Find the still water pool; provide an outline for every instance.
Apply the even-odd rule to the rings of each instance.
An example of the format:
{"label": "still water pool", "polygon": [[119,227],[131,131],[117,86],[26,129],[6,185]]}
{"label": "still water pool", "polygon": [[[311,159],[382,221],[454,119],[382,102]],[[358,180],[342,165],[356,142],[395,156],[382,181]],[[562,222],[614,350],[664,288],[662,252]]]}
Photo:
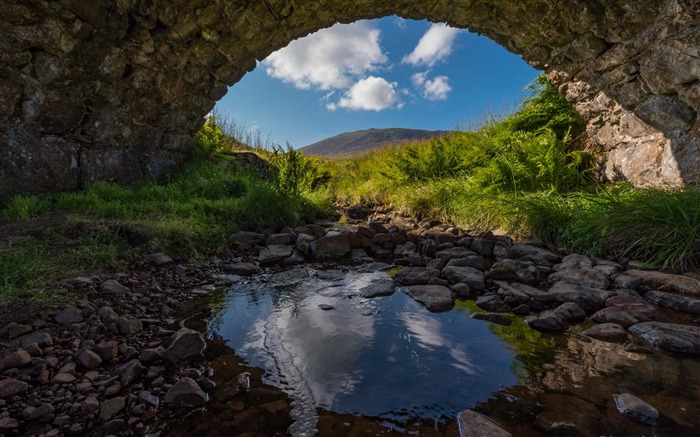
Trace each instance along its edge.
{"label": "still water pool", "polygon": [[237,284],[228,290],[223,301],[223,308],[210,323],[212,333],[222,337],[249,364],[266,370],[265,381],[286,391],[293,400],[294,435],[312,434],[316,424],[316,407],[331,411],[400,420],[414,417],[437,420],[453,419],[461,411],[490,397],[503,388],[517,384],[518,378],[513,369],[521,368],[512,347],[491,331],[487,323],[469,318],[468,312],[456,310],[438,314],[432,313],[400,291],[386,297],[363,298],[360,291],[370,283],[389,277],[386,273],[318,272],[299,270],[268,278],[269,282],[253,281]]}
{"label": "still water pool", "polygon": [[[474,408],[497,421],[516,437],[562,436],[700,436],[700,359],[655,351],[628,349],[625,344],[596,341],[579,334],[587,325],[575,326],[562,335],[545,335],[531,329],[516,316],[511,326],[498,326],[469,317],[477,309],[471,301],[459,302],[451,312],[433,314],[399,290],[389,296],[369,298],[361,296],[368,290],[380,289],[389,281],[386,273],[300,268],[291,271],[261,275],[242,282],[197,304],[207,308],[207,325],[213,341],[226,343],[225,348],[252,368],[264,369],[263,381],[286,392],[291,402],[291,428],[286,421],[275,435],[420,435],[458,436],[454,419],[463,409]],[[235,399],[211,405],[194,415],[171,422],[169,435],[180,436],[204,431],[212,435],[228,435],[237,432],[237,421],[247,410],[230,419],[231,410],[240,411],[240,400]],[[613,398],[618,393],[631,393],[654,405],[663,416],[659,426],[640,425],[619,414]],[[224,384],[242,370],[223,355],[217,371]],[[680,320],[678,313],[668,314],[676,322],[694,324],[694,319]],[[260,396],[253,389],[245,401]]]}

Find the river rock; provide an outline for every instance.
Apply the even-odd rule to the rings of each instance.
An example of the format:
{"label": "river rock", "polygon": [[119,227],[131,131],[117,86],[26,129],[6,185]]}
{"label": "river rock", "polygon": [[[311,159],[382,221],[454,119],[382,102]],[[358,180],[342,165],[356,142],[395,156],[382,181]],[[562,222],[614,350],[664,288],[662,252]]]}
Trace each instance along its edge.
{"label": "river rock", "polygon": [[107,295],[118,295],[130,293],[130,289],[128,287],[124,286],[115,280],[110,279],[103,282],[100,287],[100,292]]}
{"label": "river rock", "polygon": [[368,284],[359,289],[359,294],[361,297],[370,298],[392,295],[395,291],[395,283],[387,273],[381,272],[372,273],[368,280]]}
{"label": "river rock", "polygon": [[512,306],[504,302],[502,298],[498,295],[492,294],[487,294],[489,295],[479,296],[475,303],[478,307],[490,312],[500,313],[509,312],[512,310]]}
{"label": "river rock", "polygon": [[109,421],[122,410],[123,410],[126,405],[126,397],[114,397],[116,398],[109,399],[102,402],[100,406],[100,412],[99,417],[104,421]]}
{"label": "river rock", "polygon": [[613,395],[617,409],[620,413],[639,423],[647,425],[654,426],[658,424],[660,416],[658,410],[646,402],[631,394],[627,393]]}
{"label": "river rock", "polygon": [[93,347],[93,351],[98,354],[103,361],[108,362],[113,360],[117,358],[119,354],[119,348],[118,350],[119,343],[113,340],[109,340],[98,344]]}
{"label": "river rock", "polygon": [[231,274],[241,276],[249,276],[263,272],[259,267],[254,264],[250,263],[241,262],[239,263],[235,263],[227,264],[222,267],[225,272]]}
{"label": "river rock", "polygon": [[471,315],[472,318],[479,320],[485,320],[492,323],[504,326],[508,326],[512,324],[512,320],[503,314],[491,312],[476,312]]}
{"label": "river rock", "polygon": [[478,256],[476,253],[463,247],[453,247],[441,250],[436,253],[435,258],[443,259],[446,263],[453,259],[461,258],[465,258],[469,257]]}
{"label": "river rock", "polygon": [[501,281],[497,281],[498,288],[496,293],[503,298],[505,302],[512,306],[517,306],[524,303],[528,302],[531,298],[526,294],[514,287],[509,286],[508,284]]}
{"label": "river rock", "polygon": [[459,414],[457,419],[460,437],[511,437],[511,434],[504,430],[495,422],[483,414],[470,410],[466,410]]}
{"label": "river rock", "polygon": [[559,314],[551,310],[549,311],[543,311],[537,318],[533,318],[526,320],[526,323],[535,330],[547,333],[560,333],[566,331],[569,327],[569,323]]}
{"label": "river rock", "polygon": [[232,244],[244,244],[262,246],[264,245],[266,240],[266,235],[254,232],[241,231],[233,234],[232,237]]}
{"label": "river rock", "polygon": [[624,327],[616,323],[602,323],[594,326],[583,331],[580,333],[583,335],[604,341],[616,343],[624,341],[627,337]]}
{"label": "river rock", "polygon": [[431,312],[441,312],[448,311],[454,307],[454,300],[452,292],[449,288],[439,285],[415,285],[401,287],[401,289]]}
{"label": "river rock", "polygon": [[48,347],[53,346],[53,339],[51,335],[45,332],[36,331],[31,333],[24,335],[16,339],[20,346],[25,347],[33,343],[37,344],[41,347]]}
{"label": "river rock", "polygon": [[618,324],[626,328],[641,321],[641,320],[637,318],[618,307],[608,307],[598,311],[591,316],[591,320],[597,323],[613,323]]}
{"label": "river rock", "polygon": [[310,255],[312,250],[312,244],[315,239],[315,237],[311,235],[304,233],[300,233],[297,238],[296,243],[296,248],[302,253],[306,255]]}
{"label": "river rock", "polygon": [[696,326],[657,322],[644,322],[633,325],[629,328],[630,332],[636,337],[657,348],[680,353],[692,355],[700,355],[700,327]]}
{"label": "river rock", "polygon": [[202,353],[206,346],[205,341],[201,333],[187,328],[182,328],[173,334],[171,344],[162,355],[172,362],[177,363],[189,361],[202,357]]}
{"label": "river rock", "polygon": [[27,351],[23,350],[18,350],[0,359],[0,372],[10,369],[22,368],[28,366],[32,361],[32,357]]}
{"label": "river rock", "polygon": [[81,311],[74,307],[70,307],[61,310],[54,315],[54,320],[59,324],[63,325],[67,325],[75,323],[79,323],[84,321],[84,317]]}
{"label": "river rock", "polygon": [[176,382],[168,391],[165,396],[164,401],[169,404],[176,406],[187,407],[195,407],[205,404],[208,400],[208,396],[194,380],[188,377],[185,377]]}
{"label": "river rock", "polygon": [[484,258],[479,255],[475,255],[467,257],[458,258],[454,258],[450,260],[446,263],[446,266],[457,266],[464,267],[462,266],[472,267],[478,270],[484,271],[485,267],[485,263]]}
{"label": "river rock", "polygon": [[589,257],[579,254],[570,254],[563,257],[560,264],[557,264],[553,267],[555,271],[565,270],[572,269],[589,269],[593,268],[593,261]]}
{"label": "river rock", "polygon": [[98,367],[102,364],[102,358],[98,354],[93,351],[88,349],[85,349],[79,353],[77,359],[78,363],[85,368],[90,369],[94,369]]}
{"label": "river rock", "polygon": [[114,320],[115,325],[118,331],[123,335],[133,335],[138,333],[143,330],[143,325],[141,321],[135,317],[131,315],[127,314]]}
{"label": "river rock", "polygon": [[678,293],[700,298],[700,280],[683,275],[677,275],[653,271],[636,270],[632,269],[625,272],[625,274],[640,278],[648,287],[655,289],[664,286]]}
{"label": "river rock", "polygon": [[291,246],[295,245],[295,240],[293,235],[288,233],[281,233],[277,234],[272,234],[267,237],[265,244],[267,246],[273,246],[278,245]]}
{"label": "river rock", "polygon": [[494,283],[500,287],[507,289],[514,289],[526,295],[535,300],[544,304],[550,303],[554,301],[555,296],[549,293],[536,288],[526,284],[520,283],[508,283],[504,281],[494,281]]}
{"label": "river rock", "polygon": [[333,234],[334,235],[329,234],[317,240],[311,244],[312,251],[315,257],[321,259],[341,258],[350,252],[351,248],[349,240],[347,235],[343,233]]}
{"label": "river rock", "polygon": [[0,381],[0,399],[4,399],[20,394],[25,393],[28,389],[28,385],[26,382],[17,380],[12,378],[7,378]]}
{"label": "river rock", "polygon": [[512,282],[520,282],[528,284],[533,284],[538,282],[541,276],[541,272],[533,262],[524,260],[505,259],[495,263],[487,273],[487,277],[493,280],[498,280]]}
{"label": "river rock", "polygon": [[271,245],[260,251],[258,258],[260,264],[268,264],[276,262],[281,260],[292,255],[293,246],[279,245]]}
{"label": "river rock", "polygon": [[555,264],[562,260],[560,256],[548,250],[534,246],[525,244],[518,244],[511,246],[508,250],[508,257],[514,259],[525,257],[530,257],[543,260],[551,264]]}
{"label": "river rock", "polygon": [[582,269],[567,268],[556,272],[549,275],[548,280],[551,283],[556,283],[562,281],[572,284],[591,288],[608,289],[610,285],[610,281],[606,274],[598,270],[592,268]]}
{"label": "river rock", "polygon": [[550,289],[548,293],[553,296],[554,302],[561,304],[567,302],[574,302],[582,308],[588,313],[594,312],[604,307],[606,299],[616,294],[612,291],[585,287],[576,285],[565,282],[556,282]]}
{"label": "river rock", "polygon": [[146,261],[158,266],[161,266],[173,263],[173,259],[164,253],[160,252],[158,253],[149,254],[144,257]]}
{"label": "river rock", "polygon": [[17,420],[9,416],[0,416],[0,433],[4,433],[12,431],[18,428],[19,424]]}
{"label": "river rock", "polygon": [[141,376],[145,370],[145,368],[138,359],[133,359],[128,362],[124,364],[117,369],[117,374],[119,375],[122,386],[126,386],[137,380]]}
{"label": "river rock", "polygon": [[567,302],[560,305],[552,311],[559,315],[563,318],[570,324],[574,324],[579,323],[584,320],[586,316],[586,312],[578,305],[572,302]]}
{"label": "river rock", "polygon": [[450,284],[465,283],[473,290],[485,290],[485,278],[484,273],[477,269],[470,267],[462,267],[452,266],[450,267],[446,267],[442,269],[442,273]]}
{"label": "river rock", "polygon": [[439,277],[441,273],[440,270],[424,267],[409,267],[398,272],[394,277],[394,279],[398,284],[407,286],[414,285],[426,285],[431,279]]}
{"label": "river rock", "polygon": [[692,298],[692,297],[658,291],[649,291],[644,295],[644,299],[653,304],[662,307],[694,314],[700,314],[700,299]]}
{"label": "river rock", "polygon": [[642,279],[636,276],[629,275],[627,274],[621,273],[613,276],[613,281],[616,286],[621,289],[629,289],[636,290],[643,283]]}

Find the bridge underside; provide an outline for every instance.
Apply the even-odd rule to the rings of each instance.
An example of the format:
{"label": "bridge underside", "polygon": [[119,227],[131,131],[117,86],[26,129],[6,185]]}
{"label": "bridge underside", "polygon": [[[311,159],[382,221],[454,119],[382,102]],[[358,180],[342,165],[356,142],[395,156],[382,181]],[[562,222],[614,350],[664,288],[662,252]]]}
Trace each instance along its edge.
{"label": "bridge underside", "polygon": [[218,99],[260,60],[293,40],[331,25],[395,14],[410,19],[426,19],[482,33],[545,72],[587,121],[589,135],[605,152],[602,171],[609,179],[624,178],[639,186],[700,185],[700,2],[696,0],[605,0],[405,0],[389,2],[381,0],[340,1],[336,0],[20,0],[0,3],[0,192],[68,190],[100,179],[130,184],[147,177],[158,180],[185,161],[192,137]]}

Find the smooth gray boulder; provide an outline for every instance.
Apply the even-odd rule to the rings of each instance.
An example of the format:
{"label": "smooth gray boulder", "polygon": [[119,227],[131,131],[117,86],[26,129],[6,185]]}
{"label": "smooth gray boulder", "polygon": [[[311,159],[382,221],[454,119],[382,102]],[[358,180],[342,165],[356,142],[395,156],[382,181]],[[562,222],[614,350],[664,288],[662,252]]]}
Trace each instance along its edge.
{"label": "smooth gray boulder", "polygon": [[657,322],[652,321],[635,324],[629,328],[630,333],[650,345],[657,348],[673,352],[691,355],[700,355],[700,327],[696,326]]}
{"label": "smooth gray boulder", "polygon": [[603,341],[617,343],[624,341],[627,337],[627,335],[624,327],[616,323],[602,323],[594,326],[583,331],[580,333],[583,335]]}
{"label": "smooth gray boulder", "polygon": [[442,275],[448,280],[449,284],[465,283],[473,290],[485,290],[485,276],[480,270],[470,267],[449,266],[442,269]]}
{"label": "smooth gray boulder", "polygon": [[544,311],[537,317],[526,320],[526,322],[531,328],[541,332],[550,333],[561,333],[565,331],[569,328],[569,324],[565,318],[555,312],[550,310],[551,311]]}
{"label": "smooth gray boulder", "polygon": [[643,400],[629,393],[613,395],[616,405],[617,410],[622,414],[628,417],[634,421],[643,424],[653,426],[657,425],[659,421],[660,415],[658,410]]}
{"label": "smooth gray boulder", "polygon": [[400,271],[394,276],[394,280],[399,284],[408,286],[413,285],[423,285],[428,284],[430,280],[439,277],[441,273],[440,270],[424,267],[410,267]]}
{"label": "smooth gray boulder", "polygon": [[466,410],[459,414],[457,419],[460,435],[460,437],[512,437],[512,435],[499,426],[496,422],[484,415],[472,410]]}
{"label": "smooth gray boulder", "polygon": [[649,291],[643,296],[647,301],[657,306],[690,313],[695,314],[700,314],[700,299],[690,297],[676,294],[659,291]]}
{"label": "smooth gray boulder", "polygon": [[416,285],[412,286],[404,286],[400,288],[415,300],[423,305],[427,309],[432,312],[441,312],[448,311],[454,307],[454,298],[451,290],[445,286],[437,285]]}

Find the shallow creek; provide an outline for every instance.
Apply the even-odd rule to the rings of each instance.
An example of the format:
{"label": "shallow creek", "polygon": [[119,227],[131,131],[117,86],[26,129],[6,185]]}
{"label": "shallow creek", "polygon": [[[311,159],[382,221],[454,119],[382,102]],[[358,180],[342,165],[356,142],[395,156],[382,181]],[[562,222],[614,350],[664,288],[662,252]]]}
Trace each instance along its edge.
{"label": "shallow creek", "polygon": [[[700,360],[659,352],[639,353],[626,351],[623,345],[592,340],[577,334],[584,327],[575,327],[568,334],[552,336],[533,331],[520,318],[513,316],[511,326],[499,326],[469,317],[477,309],[471,301],[458,301],[454,309],[443,313],[431,313],[398,289],[393,295],[368,298],[361,296],[368,286],[388,278],[387,273],[300,268],[276,274],[254,276],[198,302],[208,309],[207,328],[212,339],[228,346],[245,365],[263,371],[262,382],[282,390],[277,397],[291,404],[291,411],[281,408],[292,420],[279,420],[278,431],[296,436],[325,435],[458,435],[455,417],[469,407],[490,416],[515,436],[567,435],[584,436],[698,435],[700,424]],[[652,427],[637,424],[618,414],[613,397],[617,393],[633,393],[655,406],[664,416],[660,426]],[[222,397],[218,405],[196,413],[187,420],[210,421],[216,416],[217,431],[226,434],[225,426],[236,432],[235,423],[221,420],[221,404],[236,401]],[[245,369],[239,361],[214,370],[229,380]],[[186,434],[185,428],[173,427],[173,434]]]}

